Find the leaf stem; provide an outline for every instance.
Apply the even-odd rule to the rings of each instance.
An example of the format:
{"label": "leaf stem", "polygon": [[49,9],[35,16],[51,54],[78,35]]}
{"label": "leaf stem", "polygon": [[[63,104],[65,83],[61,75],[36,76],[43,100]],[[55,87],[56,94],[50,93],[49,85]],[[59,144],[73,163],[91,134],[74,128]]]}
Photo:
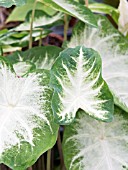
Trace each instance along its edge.
{"label": "leaf stem", "polygon": [[63,154],[61,140],[60,131],[59,129],[58,134],[57,144],[60,157],[60,162],[61,166],[60,169],[62,170],[66,170],[64,162],[64,159]]}
{"label": "leaf stem", "polygon": [[44,155],[42,155],[42,161],[41,159],[42,166],[42,170],[45,170],[45,166]]}
{"label": "leaf stem", "polygon": [[32,47],[32,37],[33,25],[35,12],[37,1],[38,0],[35,0],[33,7],[31,19],[30,26],[30,32],[29,45],[29,49],[33,48]]}
{"label": "leaf stem", "polygon": [[43,45],[42,44],[42,34],[43,28],[40,29],[40,33],[39,46]]}
{"label": "leaf stem", "polygon": [[85,0],[85,4],[87,8],[89,4],[88,0]]}
{"label": "leaf stem", "polygon": [[37,167],[35,169],[41,170],[45,170],[44,155],[42,155],[38,160],[36,164],[37,164]]}
{"label": "leaf stem", "polygon": [[47,170],[50,170],[51,168],[51,149],[47,151]]}
{"label": "leaf stem", "polygon": [[66,42],[67,38],[67,33],[69,24],[68,21],[68,15],[66,14],[64,14],[64,39]]}

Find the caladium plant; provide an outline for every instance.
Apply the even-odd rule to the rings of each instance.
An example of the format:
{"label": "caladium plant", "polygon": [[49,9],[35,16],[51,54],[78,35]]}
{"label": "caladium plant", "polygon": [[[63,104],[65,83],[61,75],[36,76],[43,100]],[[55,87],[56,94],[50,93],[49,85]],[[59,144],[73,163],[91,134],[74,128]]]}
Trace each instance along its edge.
{"label": "caladium plant", "polygon": [[73,49],[67,49],[60,53],[59,57],[56,60],[51,69],[51,74],[50,85],[54,88],[54,92],[52,100],[52,108],[57,121],[62,124],[68,124],[72,122],[75,117],[77,110],[80,108],[87,112],[90,115],[98,119],[105,121],[112,121],[113,105],[113,99],[111,94],[106,83],[102,78],[101,73],[101,60],[99,55],[96,51],[80,46]]}
{"label": "caladium plant", "polygon": [[52,94],[52,91],[49,86],[49,72],[44,70],[39,70],[32,72],[30,72],[23,77],[21,77],[11,70],[9,66],[6,65],[5,60],[0,59],[4,61],[0,65],[0,91],[1,95],[0,100],[0,108],[1,112],[0,117],[0,162],[5,164],[15,170],[21,170],[26,168],[33,164],[41,154],[53,146],[56,140],[58,132],[58,125],[54,123],[53,118],[50,102]]}
{"label": "caladium plant", "polygon": [[[128,95],[127,86],[128,77],[127,75],[128,69],[127,65],[128,43],[127,39],[114,28],[104,16],[94,15],[85,5],[85,0],[35,0],[33,7],[29,7],[32,11],[27,10],[26,21],[17,27],[10,30],[4,30],[0,32],[0,45],[11,45],[11,47],[25,47],[29,39],[29,50],[17,52],[10,55],[6,59],[1,57],[0,60],[0,121],[0,163],[4,163],[14,170],[24,170],[35,162],[42,153],[53,147],[57,139],[57,135],[59,126],[55,122],[61,125],[73,124],[65,127],[63,147],[66,166],[68,170],[128,170],[128,139],[127,135],[128,131],[128,118],[123,110],[116,107],[114,112],[114,102],[128,113]],[[39,46],[43,43],[42,38],[50,33],[53,28],[50,30],[42,30],[56,25],[56,21],[64,18],[64,40],[68,25],[68,15],[75,17],[80,20],[74,29],[72,37],[67,49],[63,50],[54,46],[36,47],[32,48],[32,41],[39,41]],[[106,13],[113,17],[117,23],[119,13],[116,9],[106,5],[94,4],[87,6],[95,12],[99,12]],[[35,7],[42,3],[52,8],[53,17],[42,12],[41,5],[38,12]],[[17,0],[16,2],[9,0],[6,2],[1,0],[0,4],[3,3],[3,6],[9,6],[13,4],[19,5],[25,2]],[[47,170],[50,168],[50,155],[48,151],[47,162]],[[53,35],[62,42],[63,38],[55,33]],[[59,11],[66,14],[57,13],[54,11]],[[33,0],[26,1],[29,2],[33,3]],[[24,21],[25,15],[21,21]],[[1,49],[1,55],[4,53]],[[98,29],[96,28],[98,23]]]}
{"label": "caladium plant", "polygon": [[[62,52],[58,58],[57,57],[61,49],[54,46],[54,51],[52,46],[48,46],[46,47],[37,47],[29,50],[25,52],[17,52],[12,55],[8,56],[8,58],[14,65],[15,69],[21,68],[18,66],[21,65],[24,69],[24,70],[30,67],[31,65],[24,64],[30,60],[35,64],[37,68],[44,68],[50,70],[51,76],[50,84],[55,90],[52,101],[52,108],[57,121],[61,124],[67,124],[71,122],[75,117],[76,111],[80,108],[86,111],[92,116],[98,119],[101,119],[105,121],[111,121],[113,112],[113,99],[111,94],[106,84],[101,76],[101,60],[99,55],[94,50],[88,49],[84,47],[78,47],[74,49],[69,49]],[[63,105],[64,109],[60,109],[60,103]],[[56,98],[57,93],[63,97],[60,96]],[[38,57],[36,57],[37,53],[38,49]],[[57,76],[57,82],[55,81]],[[61,88],[62,92],[59,91]],[[71,61],[76,61],[74,63]],[[59,102],[55,102],[59,100]],[[58,112],[59,108],[60,111]],[[65,62],[66,59],[66,64]]]}
{"label": "caladium plant", "polygon": [[106,81],[108,84],[110,89],[113,94],[115,103],[116,104],[126,111],[128,111],[128,88],[127,90],[128,82],[128,78],[127,74],[128,70],[128,43],[127,39],[116,30],[107,19],[106,17],[97,15],[99,29],[92,28],[88,26],[81,22],[80,21],[74,30],[74,33],[72,38],[68,46],[73,47],[77,45],[83,45],[83,44],[87,47],[93,48],[94,49],[99,52],[101,56],[103,65],[103,77]]}
{"label": "caladium plant", "polygon": [[93,119],[81,111],[80,110],[77,114],[77,118],[74,123],[69,126],[66,127],[64,137],[63,147],[64,149],[65,163],[68,170],[127,170],[128,168],[128,135],[127,137],[128,131],[128,118],[124,112],[116,107],[115,111],[115,115],[114,113],[115,118],[113,122],[109,123],[99,122],[101,121],[95,120]]}

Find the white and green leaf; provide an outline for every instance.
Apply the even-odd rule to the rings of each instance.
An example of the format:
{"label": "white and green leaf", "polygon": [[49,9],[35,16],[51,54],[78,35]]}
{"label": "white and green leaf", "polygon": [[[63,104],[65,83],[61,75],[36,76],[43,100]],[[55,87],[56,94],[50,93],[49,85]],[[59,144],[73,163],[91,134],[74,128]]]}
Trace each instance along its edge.
{"label": "white and green leaf", "polygon": [[115,117],[113,121],[114,122],[109,123],[101,122],[97,120],[93,119],[81,111],[78,112],[78,116],[74,123],[69,126],[66,127],[64,135],[63,149],[64,153],[65,163],[68,170],[127,170],[128,168],[128,135],[127,137],[128,131],[128,117],[123,117],[122,110],[120,110],[116,108],[115,111]]}
{"label": "white and green leaf", "polygon": [[114,97],[115,104],[116,104],[126,111],[128,112],[128,73],[128,43],[127,39],[118,32],[110,23],[104,16],[97,16],[99,28],[99,29],[92,28],[88,26],[83,23],[78,23],[78,24],[74,30],[74,33],[72,38],[68,46],[70,47],[74,47],[78,45],[84,45],[87,47],[92,48],[99,52],[101,56],[103,65],[103,77],[107,83]]}
{"label": "white and green leaf", "polygon": [[14,47],[10,45],[3,45],[2,47],[3,53],[9,53],[11,52],[9,51],[14,52],[18,50],[19,50],[19,51],[23,49],[20,47]]}
{"label": "white and green leaf", "polygon": [[61,52],[59,56],[53,65],[51,69],[51,76],[50,85],[54,88],[54,92],[52,100],[52,107],[55,117],[56,121],[61,124],[68,124],[74,120],[77,110],[80,108],[87,112],[90,115],[98,119],[105,121],[111,121],[113,112],[113,99],[111,94],[105,82],[102,78],[101,73],[101,61],[100,57],[98,53],[92,49],[90,49],[80,46],[73,49],[69,48]]}
{"label": "white and green leaf", "polygon": [[[25,31],[21,32],[14,31],[13,29],[11,30],[6,30],[8,31],[4,34],[0,36],[0,44],[3,48],[3,50],[9,46],[9,45],[16,48],[17,46],[17,48],[20,47],[24,47],[28,46],[29,41],[30,37],[30,36],[29,32]],[[43,38],[47,36],[51,31],[46,29],[36,29],[38,30],[33,30],[32,35],[33,41],[36,41],[40,39],[40,37]]]}
{"label": "white and green leaf", "polygon": [[[63,16],[63,14],[62,13],[58,13],[52,16],[52,17],[42,11],[38,11],[36,12],[41,14],[37,16],[35,16],[33,23],[33,29],[37,29],[38,27],[42,27],[46,26],[45,27],[59,21],[60,20],[62,20]],[[30,26],[31,22],[30,20],[21,24],[15,28],[13,29],[16,31],[28,31],[30,30]]]}
{"label": "white and green leaf", "polygon": [[0,6],[6,7],[7,8],[12,6],[13,5],[20,6],[25,4],[26,2],[26,0],[0,0]]}
{"label": "white and green leaf", "polygon": [[39,1],[50,7],[51,7],[57,10],[58,11],[60,11],[66,13],[79,19],[87,24],[91,25],[92,26],[97,27],[97,23],[95,18],[92,12],[86,7],[78,2],[71,0],[37,0]]}
{"label": "white and green leaf", "polygon": [[31,49],[27,50],[23,52],[22,51],[18,51],[8,56],[7,57],[10,62],[14,65],[19,66],[16,64],[20,64],[20,62],[22,66],[27,69],[28,67],[24,65],[26,62],[30,64],[29,66],[31,66],[33,62],[34,64],[35,65],[37,69],[43,69],[50,70],[57,57],[59,56],[59,54],[62,50],[61,48],[54,46],[45,46],[43,47],[35,47]]}
{"label": "white and green leaf", "polygon": [[51,102],[50,102],[52,95],[52,90],[48,87],[49,81],[49,71],[39,70],[35,72],[32,72],[23,77],[19,77],[6,66],[1,64],[0,67],[0,112],[1,110],[0,119],[0,163],[3,163],[7,165],[11,168],[15,170],[20,170],[25,169],[35,163],[39,156],[46,151],[51,148],[55,144],[57,136],[58,126],[54,123],[52,110],[51,109]]}
{"label": "white and green leaf", "polygon": [[118,8],[119,10],[119,14],[118,27],[119,31],[126,36],[128,33],[128,1],[126,0],[120,0],[120,3]]}

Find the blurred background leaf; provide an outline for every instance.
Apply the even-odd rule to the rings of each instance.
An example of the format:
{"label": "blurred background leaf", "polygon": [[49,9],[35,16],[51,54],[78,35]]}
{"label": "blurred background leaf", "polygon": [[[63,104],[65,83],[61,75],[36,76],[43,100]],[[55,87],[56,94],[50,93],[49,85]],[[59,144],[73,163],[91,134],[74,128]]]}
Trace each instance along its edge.
{"label": "blurred background leaf", "polygon": [[7,8],[13,6],[11,5],[21,6],[19,5],[24,5],[26,2],[26,0],[1,0],[0,2],[0,6],[6,7]]}
{"label": "blurred background leaf", "polygon": [[[26,18],[27,13],[33,9],[33,4],[35,0],[27,0],[27,3],[24,5],[19,7],[15,7],[14,9],[7,19],[6,22],[19,21],[25,21],[25,16]],[[41,10],[45,12],[46,13],[51,16],[55,14],[56,12],[55,10],[47,6],[46,6],[39,2],[37,2],[36,8],[37,10]]]}

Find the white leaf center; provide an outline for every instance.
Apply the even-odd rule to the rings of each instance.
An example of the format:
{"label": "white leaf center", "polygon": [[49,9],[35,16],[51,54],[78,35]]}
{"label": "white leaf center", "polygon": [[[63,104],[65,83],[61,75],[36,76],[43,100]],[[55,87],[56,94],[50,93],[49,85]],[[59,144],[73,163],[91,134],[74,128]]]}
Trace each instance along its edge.
{"label": "white leaf center", "polygon": [[1,66],[0,75],[0,154],[5,150],[10,148],[15,145],[20,145],[20,141],[25,141],[29,143],[33,146],[33,137],[34,139],[33,133],[33,129],[38,127],[38,123],[35,120],[39,118],[49,124],[49,122],[44,114],[42,109],[44,100],[43,99],[42,95],[45,88],[40,85],[39,81],[39,75],[33,74],[31,74],[27,77],[23,78],[21,77],[19,78],[9,70],[5,67]]}

